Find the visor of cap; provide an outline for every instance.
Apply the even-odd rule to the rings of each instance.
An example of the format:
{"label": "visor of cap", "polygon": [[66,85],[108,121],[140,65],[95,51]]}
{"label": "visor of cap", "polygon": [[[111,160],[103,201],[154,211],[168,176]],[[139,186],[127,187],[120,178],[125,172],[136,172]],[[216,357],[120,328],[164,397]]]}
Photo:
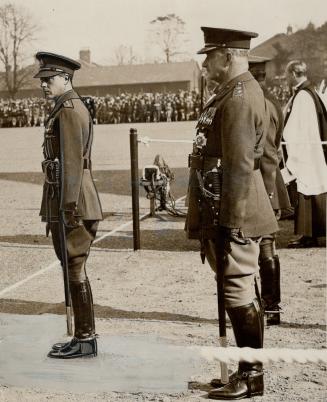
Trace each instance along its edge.
{"label": "visor of cap", "polygon": [[205,54],[211,52],[213,50],[218,49],[218,46],[206,46],[202,48],[198,51],[197,50],[197,54]]}
{"label": "visor of cap", "polygon": [[43,78],[52,77],[61,74],[61,72],[56,72],[48,70],[40,70],[37,74],[32,77],[35,78]]}
{"label": "visor of cap", "polygon": [[266,63],[272,60],[271,58],[267,57],[258,56],[252,55],[250,53],[249,58],[249,63],[254,64],[259,64]]}

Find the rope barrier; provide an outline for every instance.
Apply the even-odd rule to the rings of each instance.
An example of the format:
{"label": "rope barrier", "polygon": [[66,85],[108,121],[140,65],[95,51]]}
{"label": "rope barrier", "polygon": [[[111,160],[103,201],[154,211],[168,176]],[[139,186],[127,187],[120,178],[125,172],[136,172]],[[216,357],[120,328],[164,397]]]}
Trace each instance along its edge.
{"label": "rope barrier", "polygon": [[257,349],[246,347],[242,348],[234,347],[223,348],[221,347],[200,347],[200,353],[207,361],[211,361],[215,360],[221,362],[229,364],[241,361],[254,362],[260,362],[268,364],[276,362],[299,363],[327,364],[327,349],[297,349],[279,348]]}
{"label": "rope barrier", "polygon": [[282,140],[281,145],[285,145],[292,144],[292,145],[297,144],[295,145],[300,144],[317,145],[326,145],[327,143],[327,141],[319,141],[321,142],[313,141],[297,141],[287,142],[283,141]]}
{"label": "rope barrier", "polygon": [[[192,140],[178,140],[158,139],[153,139],[146,136],[144,137],[139,137],[137,141],[147,146],[152,142],[165,143],[185,143],[192,144],[195,142]],[[316,142],[298,141],[292,141],[292,144],[301,144],[320,145],[326,145],[327,141]],[[281,145],[286,145],[289,143],[282,140]]]}
{"label": "rope barrier", "polygon": [[192,140],[177,140],[159,139],[152,139],[148,137],[139,137],[138,142],[142,143],[145,145],[149,146],[150,141],[151,142],[168,143],[188,143],[193,144],[194,141]]}

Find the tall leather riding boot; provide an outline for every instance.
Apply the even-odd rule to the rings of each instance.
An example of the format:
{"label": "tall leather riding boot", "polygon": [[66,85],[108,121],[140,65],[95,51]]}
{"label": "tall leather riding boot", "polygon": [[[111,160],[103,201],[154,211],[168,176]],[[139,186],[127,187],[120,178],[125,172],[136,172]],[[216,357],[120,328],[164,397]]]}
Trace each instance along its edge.
{"label": "tall leather riding boot", "polygon": [[83,339],[88,338],[94,336],[95,332],[94,316],[93,307],[93,302],[91,289],[90,284],[88,278],[84,281],[78,282],[71,282],[70,287],[72,304],[74,315],[74,327],[75,329],[74,336],[79,339]]}
{"label": "tall leather riding boot", "polygon": [[263,300],[264,304],[264,308],[267,318],[267,325],[276,325],[280,324],[280,309],[279,304],[281,300],[280,287],[280,265],[278,255],[274,255],[274,257],[267,258],[259,261],[260,270],[261,288],[261,296]]}
{"label": "tall leather riding boot", "polygon": [[[263,331],[264,329],[263,314],[257,299],[251,303],[240,307],[227,309],[232,325],[236,341],[238,347],[263,348]],[[210,391],[207,396],[211,399],[217,399],[226,400],[241,399],[258,395],[263,395],[264,390],[263,373],[262,363],[258,362],[253,363],[245,362],[240,362],[237,374],[230,382],[221,388]]]}
{"label": "tall leather riding boot", "polygon": [[49,353],[48,356],[50,357],[66,359],[87,356],[97,356],[97,344],[95,332],[95,328],[92,293],[89,281],[87,279],[80,282],[70,282],[70,287],[71,297],[74,315],[74,322],[75,330],[73,339],[69,342],[62,345],[58,344],[58,348],[54,347]]}

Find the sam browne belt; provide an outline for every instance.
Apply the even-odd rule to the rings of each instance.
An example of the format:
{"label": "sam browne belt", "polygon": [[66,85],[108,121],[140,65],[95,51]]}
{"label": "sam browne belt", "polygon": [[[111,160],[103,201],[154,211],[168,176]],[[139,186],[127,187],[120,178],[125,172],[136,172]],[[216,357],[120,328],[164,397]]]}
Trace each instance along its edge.
{"label": "sam browne belt", "polygon": [[[188,167],[201,170],[209,170],[217,166],[218,162],[223,160],[217,157],[212,157],[204,155],[197,155],[189,154],[188,161]],[[254,166],[253,170],[257,170],[260,169],[260,159],[254,159]]]}

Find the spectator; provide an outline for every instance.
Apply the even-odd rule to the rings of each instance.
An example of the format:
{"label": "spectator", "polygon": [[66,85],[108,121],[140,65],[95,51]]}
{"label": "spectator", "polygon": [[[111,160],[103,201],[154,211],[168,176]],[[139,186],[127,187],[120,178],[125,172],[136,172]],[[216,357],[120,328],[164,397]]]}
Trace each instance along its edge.
{"label": "spectator", "polygon": [[[109,94],[104,97],[83,96],[83,100],[90,111],[94,124],[112,124],[142,122],[165,122],[195,120],[199,117],[200,109],[200,94],[196,91],[180,91],[176,93],[137,93],[139,94],[124,93],[115,96]],[[24,127],[43,126],[51,108],[51,102],[40,98],[25,98],[27,99],[10,100],[0,99],[0,127]]]}

